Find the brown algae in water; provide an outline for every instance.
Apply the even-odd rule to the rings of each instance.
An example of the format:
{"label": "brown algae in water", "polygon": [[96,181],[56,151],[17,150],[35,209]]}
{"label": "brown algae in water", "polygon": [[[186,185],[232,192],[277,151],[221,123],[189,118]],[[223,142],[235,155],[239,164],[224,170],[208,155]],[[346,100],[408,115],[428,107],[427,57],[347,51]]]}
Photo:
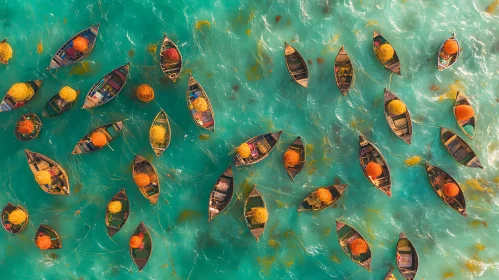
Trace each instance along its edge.
{"label": "brown algae in water", "polygon": [[181,223],[188,220],[192,220],[200,218],[202,216],[201,212],[194,210],[185,210],[183,211],[182,211],[177,220],[177,223]]}

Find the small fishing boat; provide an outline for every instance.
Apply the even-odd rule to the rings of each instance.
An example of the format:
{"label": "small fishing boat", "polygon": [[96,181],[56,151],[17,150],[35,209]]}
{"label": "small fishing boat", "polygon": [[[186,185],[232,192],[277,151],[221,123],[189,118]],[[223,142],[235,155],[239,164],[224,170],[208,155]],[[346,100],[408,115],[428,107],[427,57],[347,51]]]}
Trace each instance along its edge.
{"label": "small fishing boat", "polygon": [[386,275],[385,274],[384,280],[397,280],[393,273],[393,268],[390,268]]}
{"label": "small fishing boat", "polygon": [[[376,188],[391,196],[391,180],[390,171],[385,159],[377,147],[370,142],[362,135],[359,135],[359,155],[360,165],[365,176]],[[366,167],[371,161],[381,166],[382,170],[381,175],[375,178],[371,178],[366,171]]]}
{"label": "small fishing boat", "polygon": [[458,162],[463,165],[474,168],[483,168],[478,157],[469,144],[464,141],[461,137],[451,130],[441,127],[441,140],[444,145],[451,156]]}
{"label": "small fishing boat", "polygon": [[70,187],[69,178],[65,170],[58,163],[42,154],[38,153],[25,149],[25,153],[28,161],[29,166],[36,178],[37,173],[41,171],[45,171],[49,173],[51,177],[50,184],[39,184],[40,188],[46,192],[50,194],[59,195],[70,195]]}
{"label": "small fishing boat", "polygon": [[[8,64],[8,60],[1,60],[0,58],[0,64]],[[3,39],[5,40],[0,41],[0,43],[7,43],[7,39]]]}
{"label": "small fishing boat", "polygon": [[233,193],[234,179],[231,164],[218,179],[210,194],[208,212],[209,213],[208,222],[209,222],[221,213],[230,203]]}
{"label": "small fishing boat", "polygon": [[[311,193],[303,200],[298,208],[298,212],[312,211],[313,212],[319,211],[324,209],[336,202],[342,195],[348,185],[344,184],[345,185],[338,185],[328,186],[324,188],[320,188],[315,190]],[[322,189],[327,190],[330,194],[332,198],[326,201],[322,201],[317,193]]]}
{"label": "small fishing boat", "polygon": [[264,232],[267,222],[259,224],[252,224],[252,216],[247,214],[255,208],[262,208],[267,209],[265,202],[262,196],[257,189],[255,185],[249,194],[245,202],[244,207],[244,215],[247,226],[252,234],[256,239],[257,242]]}
{"label": "small fishing boat", "polygon": [[[170,125],[167,114],[162,109],[156,116],[151,126],[149,138],[151,146],[157,156],[161,156],[161,155],[168,147],[170,143],[171,139],[171,132]],[[157,130],[162,131],[164,128],[165,133],[164,137],[159,137],[159,139],[154,139],[152,132],[153,132],[154,127],[161,127]],[[161,134],[163,133],[158,133]]]}
{"label": "small fishing boat", "polygon": [[40,225],[36,232],[35,237],[35,244],[37,239],[38,238],[42,236],[49,236],[51,239],[52,244],[51,245],[49,249],[53,250],[62,248],[62,242],[60,237],[57,231],[56,231],[50,227],[44,224]]}
{"label": "small fishing boat", "polygon": [[388,105],[392,100],[398,100],[402,102],[399,97],[390,91],[385,88],[384,93],[384,111],[385,117],[390,128],[398,137],[408,144],[411,144],[412,130],[412,122],[409,111],[406,107],[405,113],[400,114],[393,114],[389,112]]}
{"label": "small fishing boat", "polygon": [[[107,124],[99,127],[93,130],[89,133],[84,136],[76,145],[71,154],[80,154],[91,153],[101,149],[106,145],[109,145],[120,133],[123,128],[123,122],[119,120],[118,122]],[[96,146],[91,140],[92,135],[98,132],[104,134],[106,139],[106,144],[103,146]]]}
{"label": "small fishing boat", "polygon": [[[165,32],[163,42],[161,46],[160,53],[160,66],[162,71],[168,78],[174,82],[176,82],[177,78],[178,78],[182,68],[182,56],[176,44],[167,37]],[[175,50],[178,58],[174,59],[169,58],[164,54],[169,52],[169,48]]]}
{"label": "small fishing boat", "polygon": [[106,208],[106,216],[105,221],[106,223],[107,233],[111,238],[115,234],[119,232],[127,221],[129,216],[130,210],[130,204],[126,193],[123,187],[111,200],[109,203],[116,202],[114,201],[121,203],[122,206],[120,211],[116,213],[112,213]]}
{"label": "small fishing boat", "polygon": [[[437,194],[442,200],[444,202],[459,213],[465,217],[467,217],[466,208],[466,203],[464,194],[458,182],[451,176],[446,172],[439,168],[428,163],[425,164],[426,169],[430,183]],[[449,184],[447,183],[454,184],[458,189],[458,193],[454,196],[447,196],[444,191],[444,185]]]}
{"label": "small fishing boat", "polygon": [[41,86],[42,82],[42,80],[34,80],[25,82],[24,83],[34,92],[25,99],[20,101],[17,100],[13,97],[7,94],[5,96],[2,100],[0,104],[0,112],[2,112],[14,110],[24,106],[25,105],[30,101],[31,101],[38,91]]}
{"label": "small fishing boat", "polygon": [[139,271],[143,269],[147,263],[151,255],[153,249],[153,245],[151,236],[145,224],[141,222],[136,229],[133,236],[142,236],[142,243],[140,247],[134,248],[130,247],[130,254]]}
{"label": "small fishing boat", "polygon": [[254,137],[250,139],[245,142],[249,147],[251,151],[251,155],[247,158],[242,158],[237,152],[234,159],[237,167],[241,166],[250,165],[261,161],[267,157],[276,145],[282,133],[282,129],[281,131],[273,133],[264,134]]}
{"label": "small fishing boat", "polygon": [[[439,50],[438,55],[438,64],[437,62],[438,70],[441,71],[451,67],[458,59],[460,55],[461,50],[459,41],[455,38],[455,33],[453,33],[451,37],[447,40],[443,42]],[[446,41],[447,41],[450,40],[457,42],[458,51],[456,53],[452,54],[447,54],[444,50],[444,46]]]}
{"label": "small fishing boat", "polygon": [[286,65],[289,72],[292,78],[299,84],[304,87],[308,87],[308,67],[305,61],[299,52],[289,44],[285,42],[285,55]]}
{"label": "small fishing boat", "polygon": [[351,61],[349,56],[342,46],[337,55],[335,60],[334,73],[337,85],[341,93],[346,96],[351,87],[354,85],[355,79],[355,75],[353,65]]}
{"label": "small fishing boat", "polygon": [[[473,139],[476,129],[476,117],[474,114],[470,119],[464,120],[459,120],[456,115],[456,107],[460,105],[466,105],[471,106],[471,104],[467,96],[461,92],[457,92],[456,98],[453,109],[454,115],[457,123],[460,128],[462,129],[463,133],[471,139]],[[473,128],[473,132],[469,133],[465,128],[465,126],[470,126]]]}
{"label": "small fishing boat", "polygon": [[[8,202],[6,206],[3,209],[1,213],[1,220],[3,228],[8,232],[14,234],[19,234],[25,229],[29,222],[29,218],[28,211],[22,206],[18,205],[16,206]],[[26,214],[26,218],[23,222],[19,224],[15,224],[10,221],[9,220],[9,214],[16,210],[19,210],[24,212]]]}
{"label": "small fishing boat", "polygon": [[134,180],[143,196],[149,200],[152,204],[156,204],[158,200],[160,192],[160,188],[159,179],[156,170],[152,164],[148,160],[143,157],[136,155],[133,163],[132,172]]}
{"label": "small fishing boat", "polygon": [[[370,248],[367,242],[357,230],[350,226],[337,220],[336,221],[336,229],[339,243],[344,252],[356,263],[367,269],[369,271],[371,271],[371,253]],[[361,243],[366,246],[366,250],[362,250],[359,252],[352,252],[352,242]]]}
{"label": "small fishing boat", "polygon": [[200,84],[193,78],[192,74],[190,74],[186,96],[187,100],[187,105],[190,112],[195,123],[200,127],[211,131],[215,131],[215,117],[213,109],[209,99],[206,93]]}
{"label": "small fishing boat", "polygon": [[[54,69],[64,67],[73,64],[82,60],[86,58],[93,51],[99,30],[100,23],[97,24],[81,31],[75,35],[60,48],[55,54],[46,70]],[[77,38],[84,38],[87,43],[87,47],[83,52],[76,49],[73,44]]]}
{"label": "small fishing boat", "polygon": [[418,255],[414,246],[413,245],[404,233],[400,233],[400,236],[397,245],[396,254],[396,258],[397,266],[399,271],[405,279],[410,280],[415,279],[418,268]]}
{"label": "small fishing boat", "polygon": [[[48,118],[55,117],[69,110],[74,106],[77,101],[77,99],[71,102],[66,101],[57,93],[49,100],[45,106],[43,111],[42,116]],[[76,90],[77,96],[79,96],[80,92],[80,90]]]}
{"label": "small fishing boat", "polygon": [[[376,56],[376,57],[384,67],[390,71],[399,75],[401,75],[401,66],[400,61],[396,52],[387,40],[382,36],[376,32],[374,32],[373,35],[373,49]],[[387,59],[388,60],[383,60],[378,57],[378,52],[380,51],[380,47],[384,44],[388,44],[393,50],[393,55],[392,57]]]}
{"label": "small fishing boat", "polygon": [[[40,118],[35,114],[33,113],[29,113],[22,116],[21,117],[16,124],[15,133],[16,138],[23,141],[26,141],[34,139],[38,137],[41,131],[42,125]],[[27,130],[25,134],[20,127],[22,125],[26,123],[26,121],[33,124],[33,128],[32,132],[28,132]]]}
{"label": "small fishing boat", "polygon": [[130,67],[130,63],[128,63],[115,69],[111,72],[106,75],[96,83],[93,86],[88,93],[84,102],[83,109],[88,109],[100,106],[105,104],[117,97],[126,84]]}
{"label": "small fishing boat", "polygon": [[[302,170],[306,162],[306,151],[302,140],[299,135],[292,143],[288,148],[284,155],[283,160],[284,168],[293,181],[294,177],[298,175]],[[290,157],[295,157],[298,153],[298,161]],[[288,154],[290,158],[286,158]]]}

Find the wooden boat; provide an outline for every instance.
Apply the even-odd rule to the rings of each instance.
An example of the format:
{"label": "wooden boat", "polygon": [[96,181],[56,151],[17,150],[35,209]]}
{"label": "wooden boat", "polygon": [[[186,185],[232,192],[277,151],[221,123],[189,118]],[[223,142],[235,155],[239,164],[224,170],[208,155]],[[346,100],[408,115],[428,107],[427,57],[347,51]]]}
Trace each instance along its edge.
{"label": "wooden boat", "polygon": [[126,193],[124,187],[111,199],[110,203],[114,201],[118,201],[122,203],[122,208],[120,212],[116,213],[112,213],[106,208],[106,216],[105,221],[106,223],[107,233],[111,238],[115,234],[119,232],[127,221],[129,216],[130,210],[130,204]]}
{"label": "wooden boat", "polygon": [[166,136],[164,142],[159,142],[155,141],[150,135],[150,143],[156,155],[159,156],[167,149],[170,143],[171,139],[171,130],[167,114],[162,109],[157,115],[153,121],[151,128],[155,126],[161,126],[165,128],[166,132]]}
{"label": "wooden boat", "polygon": [[411,144],[412,132],[412,122],[408,108],[405,113],[398,115],[391,114],[388,110],[388,104],[393,100],[399,100],[401,101],[399,97],[385,88],[384,93],[384,111],[385,117],[389,126],[396,136],[397,136],[401,139],[408,144]]}
{"label": "wooden boat", "polygon": [[88,93],[84,102],[83,109],[88,109],[100,106],[105,104],[117,97],[126,84],[130,67],[129,63],[126,64],[115,69],[106,75],[96,83],[93,86]]}
{"label": "wooden boat", "polygon": [[[60,97],[59,93],[57,93],[49,100],[45,106],[43,111],[42,116],[47,118],[51,117],[55,117],[69,110],[74,106],[77,101],[77,99],[71,102],[67,102],[62,98]],[[79,96],[80,92],[80,90],[76,90],[77,96]]]}
{"label": "wooden boat", "polygon": [[[8,64],[8,60],[0,60],[0,64]],[[7,43],[7,39],[3,39],[5,40],[0,41],[0,43]]]}
{"label": "wooden boat", "polygon": [[[46,70],[54,69],[64,67],[73,64],[82,60],[86,58],[92,51],[95,45],[99,29],[100,24],[98,22],[97,24],[81,31],[75,35],[60,48],[55,54]],[[73,42],[76,38],[81,36],[88,40],[88,49],[84,52],[77,51],[73,47]]]}
{"label": "wooden boat", "polygon": [[303,200],[298,208],[298,212],[311,211],[316,212],[324,209],[336,202],[342,195],[348,185],[344,184],[345,185],[336,185],[324,187],[332,194],[332,199],[330,202],[326,203],[317,200],[316,194],[318,189],[315,190],[311,193]]}
{"label": "wooden boat", "polygon": [[[444,202],[459,213],[465,217],[467,217],[466,208],[466,203],[464,194],[458,182],[452,177],[447,173],[438,167],[430,165],[429,163],[425,163],[426,169],[430,183],[437,194],[442,200]],[[454,197],[447,197],[444,193],[443,188],[446,183],[452,183],[458,186],[460,192]]]}
{"label": "wooden boat", "polygon": [[264,232],[267,223],[253,225],[251,222],[252,217],[246,214],[252,210],[252,208],[261,207],[267,209],[265,202],[262,196],[257,189],[255,185],[251,191],[246,199],[244,206],[244,215],[247,226],[252,234],[256,239],[257,242]]}
{"label": "wooden boat", "polygon": [[[3,228],[8,232],[14,234],[19,234],[25,229],[29,222],[29,218],[28,211],[22,206],[18,205],[16,206],[8,202],[6,206],[3,209],[1,213],[1,220]],[[14,211],[15,210],[20,210],[26,213],[26,220],[22,223],[18,225],[12,223],[8,220],[9,216],[10,213]]]}
{"label": "wooden boat", "polygon": [[[215,131],[215,117],[213,109],[208,97],[206,93],[200,84],[193,78],[192,74],[190,74],[186,96],[187,100],[187,106],[195,123],[200,127],[211,131]],[[193,103],[199,96],[205,99],[208,105],[207,111],[203,112],[199,112],[194,108]]]}
{"label": "wooden boat", "polygon": [[450,36],[448,40],[453,40],[457,43],[459,51],[454,54],[450,55],[447,55],[443,50],[444,45],[447,40],[443,42],[439,50],[438,55],[438,61],[437,66],[439,71],[449,68],[457,61],[460,55],[461,49],[459,41],[455,38],[455,33],[453,33],[451,37]]}
{"label": "wooden boat", "polygon": [[336,83],[341,93],[346,96],[351,87],[354,85],[355,79],[355,75],[353,65],[351,61],[349,56],[342,46],[337,55],[335,61],[335,65],[334,72]]}
{"label": "wooden boat", "polygon": [[397,280],[393,273],[393,268],[390,268],[390,269],[387,273],[384,278],[384,280]]}
{"label": "wooden boat", "polygon": [[245,159],[241,158],[236,152],[235,159],[236,167],[241,166],[250,165],[261,161],[267,157],[276,145],[282,133],[282,129],[281,131],[273,133],[264,134],[254,137],[250,139],[245,142],[250,146],[251,152],[251,156]]}
{"label": "wooden boat", "polygon": [[286,65],[289,72],[292,78],[299,84],[304,87],[308,87],[308,81],[309,83],[308,74],[308,67],[305,61],[299,52],[289,44],[285,42],[285,55]]}
{"label": "wooden boat", "polygon": [[57,231],[56,231],[50,227],[44,224],[40,225],[36,232],[35,238],[35,242],[38,237],[41,236],[45,235],[50,237],[52,241],[52,245],[49,249],[53,250],[62,248],[62,242],[60,237]]}
{"label": "wooden boat", "polygon": [[[455,104],[454,105],[453,110],[456,121],[458,125],[466,136],[467,136],[471,139],[473,139],[476,127],[476,117],[475,115],[471,118],[467,120],[462,121],[458,120],[456,114],[455,115],[456,107],[456,106],[461,105],[467,105],[471,106],[471,104],[468,98],[463,93],[459,92],[458,92],[456,96]],[[469,134],[463,127],[467,125],[469,125],[473,127],[473,134]]]}
{"label": "wooden boat", "polygon": [[377,52],[380,46],[385,43],[390,44],[385,38],[376,32],[374,32],[373,35],[373,47],[376,57],[384,67],[390,71],[399,75],[401,75],[401,66],[400,61],[397,54],[395,50],[394,49],[394,54],[392,58],[387,61],[380,61],[377,55]]}
{"label": "wooden boat", "polygon": [[0,104],[0,112],[2,112],[14,110],[24,106],[25,105],[30,101],[31,101],[38,91],[42,83],[42,80],[34,80],[25,82],[23,82],[33,89],[34,92],[33,95],[26,100],[21,101],[17,101],[13,98],[10,96],[6,94],[4,98],[2,100]]}
{"label": "wooden boat", "polygon": [[84,136],[76,145],[71,154],[81,154],[90,153],[94,152],[103,148],[104,147],[99,147],[94,145],[91,141],[91,136],[96,132],[101,132],[105,134],[107,140],[107,144],[111,143],[120,133],[123,127],[123,121],[118,121],[118,122],[107,124],[99,127],[93,130],[89,133]]}
{"label": "wooden boat", "polygon": [[[21,117],[18,121],[15,128],[15,135],[17,139],[24,141],[26,141],[34,139],[38,137],[41,131],[42,125],[40,118],[35,114],[33,113],[29,113],[22,116]],[[34,130],[32,133],[28,134],[23,134],[19,132],[18,133],[18,128],[21,122],[27,120],[31,121],[34,125]]]}
{"label": "wooden boat", "polygon": [[151,236],[145,224],[141,222],[136,229],[133,235],[137,235],[142,234],[143,236],[143,242],[142,246],[136,249],[130,247],[130,254],[139,271],[143,269],[147,263],[151,255],[153,249],[153,245]]}
{"label": "wooden boat", "polygon": [[220,214],[230,203],[233,193],[234,179],[231,164],[218,179],[210,194],[208,212],[209,216],[208,218],[208,222]]}
{"label": "wooden boat", "polygon": [[[391,196],[391,180],[390,171],[385,159],[377,147],[370,142],[362,135],[359,135],[359,155],[360,165],[365,176],[376,188]],[[382,167],[382,174],[378,177],[374,179],[367,175],[365,168],[369,162],[374,162],[378,164]]]}
{"label": "wooden boat", "polygon": [[[174,82],[176,82],[177,78],[178,78],[182,68],[183,61],[182,56],[176,44],[167,37],[165,32],[163,42],[160,51],[160,67],[163,72],[168,78]],[[179,61],[174,62],[170,62],[164,55],[164,51],[171,48],[173,48],[178,52],[179,56]]]}
{"label": "wooden boat", "polygon": [[296,176],[300,173],[304,166],[306,162],[306,151],[303,143],[300,136],[298,136],[292,143],[288,148],[286,152],[289,151],[296,151],[299,155],[299,161],[297,165],[293,166],[286,166],[285,160],[283,156],[283,161],[284,167],[286,171],[293,181],[295,176]]}
{"label": "wooden boat", "polygon": [[39,184],[40,188],[46,192],[50,194],[59,195],[70,195],[70,187],[69,178],[65,170],[58,163],[42,154],[30,151],[25,148],[25,151],[29,166],[34,175],[35,175],[37,171],[48,171],[51,175],[51,184]]}
{"label": "wooden boat", "polygon": [[405,279],[410,280],[415,279],[418,268],[418,255],[414,246],[413,245],[404,233],[400,233],[400,236],[397,245],[396,254],[396,258],[397,266],[399,271]]}
{"label": "wooden boat", "polygon": [[[369,271],[371,271],[371,251],[369,246],[367,242],[357,230],[350,226],[337,220],[336,221],[336,229],[339,243],[344,252],[356,263],[367,269]],[[360,239],[366,242],[368,249],[366,253],[361,254],[358,256],[353,255],[350,248],[350,243],[356,239]]]}
{"label": "wooden boat", "polygon": [[441,140],[444,145],[451,156],[457,161],[461,164],[469,167],[476,168],[483,168],[478,157],[469,144],[464,141],[461,137],[451,130],[441,127]]}
{"label": "wooden boat", "polygon": [[136,155],[133,164],[132,173],[134,178],[139,174],[145,174],[149,176],[150,182],[151,183],[144,187],[138,186],[138,187],[143,196],[149,200],[152,204],[156,204],[158,200],[160,192],[160,185],[158,176],[156,170],[152,164],[148,160],[143,157]]}

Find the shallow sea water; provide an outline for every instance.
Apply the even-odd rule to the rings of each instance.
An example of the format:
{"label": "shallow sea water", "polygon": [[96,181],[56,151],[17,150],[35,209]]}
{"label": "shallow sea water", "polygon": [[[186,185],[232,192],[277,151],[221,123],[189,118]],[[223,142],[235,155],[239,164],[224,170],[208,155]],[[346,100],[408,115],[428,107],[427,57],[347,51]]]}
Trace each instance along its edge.
{"label": "shallow sea water", "polygon": [[[499,99],[499,12],[485,13],[492,0],[428,1],[370,1],[366,0],[262,1],[82,1],[0,0],[0,39],[7,37],[15,52],[8,66],[0,65],[0,92],[2,96],[13,83],[42,77],[44,83],[34,101],[20,109],[0,114],[0,206],[10,202],[26,205],[30,216],[29,228],[16,237],[0,231],[0,278],[39,279],[308,279],[381,279],[390,267],[395,267],[395,247],[401,230],[411,239],[419,254],[418,279],[495,279],[499,278],[498,241],[499,128],[497,124]],[[233,148],[254,135],[284,129],[278,148],[260,164],[235,170],[235,198],[224,214],[207,223],[207,204],[212,185],[229,164]],[[450,157],[439,140],[440,125],[451,128],[463,136],[452,115],[453,95],[458,90],[466,92],[478,114],[477,137],[469,142],[482,160],[484,171],[461,166]],[[13,134],[16,120],[27,111],[40,114],[48,99],[66,85],[83,91],[74,109],[56,119],[43,119],[43,131],[38,139],[28,142],[17,141]],[[67,198],[44,193],[33,180],[24,153],[25,148],[47,155],[60,163],[69,174],[73,193]],[[49,73],[44,71],[55,51],[74,34],[97,22],[101,24],[97,45],[84,63]],[[359,132],[379,147],[391,168],[393,186],[391,199],[375,188],[363,177],[357,157]],[[89,111],[80,109],[85,94],[98,79],[129,60],[132,66],[127,86],[113,102]],[[470,216],[464,218],[444,204],[431,188],[423,164],[425,160],[446,170],[463,186]],[[384,117],[382,102],[384,87],[388,87],[408,104],[414,123],[413,145],[408,146],[391,133]],[[195,125],[186,109],[185,92],[190,71],[207,92],[216,113],[216,133],[204,132]],[[370,243],[373,256],[371,273],[351,261],[341,250],[335,234],[335,218],[354,226]],[[124,119],[126,131],[107,148],[94,154],[75,156],[69,154],[78,140],[95,126]],[[151,159],[160,174],[161,192],[159,203],[154,207],[142,196],[132,180],[131,163],[136,153]],[[257,244],[246,227],[242,211],[245,194],[255,183],[267,202],[270,216],[266,232]],[[318,213],[296,213],[297,204],[314,188],[338,181],[349,185],[343,197],[332,207]],[[105,231],[104,219],[107,202],[121,188],[126,188],[133,212],[123,229],[110,240]],[[184,70],[176,83],[169,82],[158,67],[158,53],[164,31],[178,44],[184,59]],[[143,272],[138,272],[129,255],[128,240],[140,221],[144,221],[152,233],[154,252]],[[172,142],[161,158],[156,158],[148,142],[148,128],[161,107],[168,113],[172,126]],[[335,85],[333,73],[334,57],[343,44],[352,58],[356,72],[356,84],[347,97],[342,97]],[[282,167],[282,154],[298,134],[306,140],[308,159],[307,168],[292,182]],[[402,62],[402,76],[390,75],[375,58],[372,49],[372,33],[375,29],[392,43]],[[309,62],[310,88],[304,89],[290,79],[283,57],[284,40],[293,44]],[[441,73],[436,70],[437,48],[455,31],[464,51],[454,67]],[[62,234],[63,250],[40,252],[32,241],[38,224],[47,223]],[[144,105],[133,98],[134,87],[147,82],[156,90],[156,99]],[[421,163],[408,167],[403,161],[414,156],[422,157]]]}

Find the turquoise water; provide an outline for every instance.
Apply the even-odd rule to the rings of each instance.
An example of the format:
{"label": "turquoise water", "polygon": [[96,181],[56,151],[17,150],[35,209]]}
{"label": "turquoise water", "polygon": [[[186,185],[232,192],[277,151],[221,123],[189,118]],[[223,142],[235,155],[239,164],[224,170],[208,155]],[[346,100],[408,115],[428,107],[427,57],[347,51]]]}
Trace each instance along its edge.
{"label": "turquoise water", "polygon": [[[498,83],[499,65],[499,14],[484,13],[491,0],[431,1],[326,1],[66,1],[60,2],[3,0],[0,6],[0,39],[7,37],[15,52],[8,66],[0,65],[0,91],[2,96],[13,83],[38,78],[44,79],[40,92],[31,103],[20,109],[0,114],[0,191],[0,206],[9,201],[27,206],[31,222],[24,232],[16,237],[0,231],[0,278],[41,279],[238,279],[257,278],[280,279],[381,279],[390,267],[395,267],[395,247],[401,230],[411,239],[419,254],[418,279],[497,279],[499,275],[497,258],[499,225],[497,189],[499,172]],[[260,164],[235,170],[235,198],[224,214],[207,223],[208,196],[218,176],[227,168],[233,148],[252,136],[281,129],[285,131],[276,150]],[[477,113],[478,122],[476,138],[469,142],[480,157],[485,170],[466,168],[454,161],[440,143],[439,132],[442,125],[461,133],[452,114],[452,99],[438,98],[457,89],[467,93]],[[46,102],[66,84],[82,91],[76,107],[64,115],[54,119],[43,119],[43,130],[38,139],[22,143],[14,137],[14,124],[24,112],[41,113]],[[44,193],[33,180],[24,153],[25,148],[42,153],[62,164],[70,176],[72,195],[65,198]],[[50,73],[44,71],[56,50],[73,34],[99,21],[101,25],[97,43],[83,68],[81,64]],[[391,168],[393,184],[391,199],[375,188],[363,177],[357,158],[359,132],[379,147]],[[469,218],[464,218],[444,204],[430,186],[423,165],[425,159],[449,172],[463,187],[467,200]],[[89,111],[81,110],[84,95],[98,79],[129,60],[132,66],[127,86],[113,102]],[[207,92],[216,113],[217,131],[211,134],[196,127],[186,107],[185,92],[190,70]],[[414,123],[413,145],[408,146],[390,131],[383,114],[382,97],[386,86],[408,104]],[[348,259],[336,240],[335,221],[337,217],[355,227],[370,243],[373,256],[371,274]],[[94,154],[75,156],[69,154],[78,140],[94,127],[125,118],[125,133],[107,148]],[[243,217],[243,192],[255,183],[268,204],[270,219],[265,233],[257,244],[247,229]],[[142,196],[132,180],[131,163],[136,153],[151,159],[160,174],[161,192],[159,203],[154,207]],[[313,188],[330,184],[337,180],[350,186],[334,207],[315,214],[295,212],[300,202]],[[124,228],[110,240],[105,231],[104,217],[107,202],[124,186],[130,196],[132,213]],[[139,274],[129,255],[128,240],[140,221],[146,222],[152,234],[154,250],[147,267]],[[159,49],[164,31],[178,45],[184,58],[184,71],[176,83],[169,82],[158,67]],[[161,158],[156,158],[148,142],[148,128],[161,107],[169,114],[173,133],[170,146]],[[341,96],[334,82],[333,62],[340,45],[344,45],[356,68],[356,84],[347,97]],[[290,80],[283,57],[284,41],[292,43],[310,63],[310,87],[306,90]],[[292,183],[281,164],[282,154],[298,134],[305,139],[308,150],[308,166]],[[402,64],[402,76],[390,75],[376,59],[372,50],[372,31],[379,31],[395,47]],[[457,64],[445,72],[436,72],[436,50],[454,31],[464,50]],[[32,242],[38,224],[45,222],[60,232],[64,249],[42,253]],[[144,105],[133,98],[133,89],[141,83],[149,83],[156,91],[155,101]],[[414,156],[421,157],[422,163],[408,168],[403,161]],[[200,140],[201,133],[210,135],[208,140]],[[39,54],[36,46],[41,42],[44,50]]]}

